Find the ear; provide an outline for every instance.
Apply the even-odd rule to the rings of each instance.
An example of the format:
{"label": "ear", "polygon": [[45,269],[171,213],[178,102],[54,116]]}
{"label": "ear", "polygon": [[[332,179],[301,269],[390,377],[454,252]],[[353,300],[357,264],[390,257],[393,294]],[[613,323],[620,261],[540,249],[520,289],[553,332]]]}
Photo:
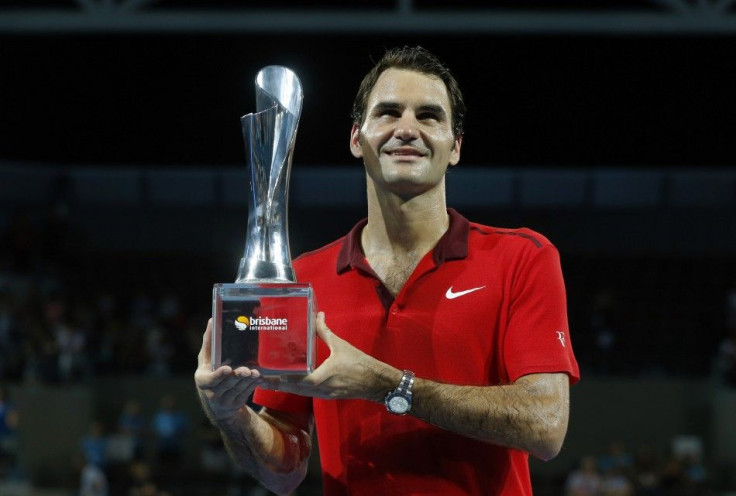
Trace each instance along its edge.
{"label": "ear", "polygon": [[350,148],[352,155],[356,158],[361,158],[363,155],[362,149],[360,141],[360,129],[357,124],[353,123],[350,135]]}
{"label": "ear", "polygon": [[457,165],[460,159],[460,152],[462,143],[463,135],[458,135],[455,139],[453,148],[451,152],[449,164],[451,167]]}

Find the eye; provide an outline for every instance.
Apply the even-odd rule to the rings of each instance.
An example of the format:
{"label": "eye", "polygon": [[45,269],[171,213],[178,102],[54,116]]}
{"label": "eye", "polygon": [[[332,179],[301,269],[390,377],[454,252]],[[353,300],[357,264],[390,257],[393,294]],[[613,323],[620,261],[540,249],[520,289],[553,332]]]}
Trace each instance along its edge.
{"label": "eye", "polygon": [[438,116],[436,113],[432,112],[422,112],[417,115],[417,119],[420,120],[426,121],[427,120],[432,120],[436,121],[439,120]]}

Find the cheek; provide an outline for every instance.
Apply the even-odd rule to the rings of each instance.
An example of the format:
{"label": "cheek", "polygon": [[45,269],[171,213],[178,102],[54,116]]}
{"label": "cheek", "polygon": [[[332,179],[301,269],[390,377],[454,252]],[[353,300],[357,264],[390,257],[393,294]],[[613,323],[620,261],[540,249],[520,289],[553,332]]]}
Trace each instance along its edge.
{"label": "cheek", "polygon": [[453,153],[456,147],[456,143],[453,137],[448,136],[444,135],[436,141],[441,144],[441,149],[448,154]]}
{"label": "cheek", "polygon": [[385,133],[380,130],[372,128],[365,128],[361,130],[360,143],[361,147],[368,147],[375,150],[379,149],[385,141]]}

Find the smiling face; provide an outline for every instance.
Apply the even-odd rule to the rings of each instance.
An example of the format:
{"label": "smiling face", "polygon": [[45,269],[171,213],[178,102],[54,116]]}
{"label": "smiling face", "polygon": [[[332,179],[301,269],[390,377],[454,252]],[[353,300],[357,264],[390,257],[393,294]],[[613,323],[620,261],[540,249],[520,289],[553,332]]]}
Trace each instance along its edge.
{"label": "smiling face", "polygon": [[447,167],[458,164],[460,156],[461,137],[453,135],[451,105],[445,85],[440,78],[409,70],[389,69],[381,74],[367,100],[364,120],[360,126],[354,125],[351,132],[350,148],[354,156],[363,159],[368,175],[378,189],[385,189],[403,197],[419,195],[443,183]]}

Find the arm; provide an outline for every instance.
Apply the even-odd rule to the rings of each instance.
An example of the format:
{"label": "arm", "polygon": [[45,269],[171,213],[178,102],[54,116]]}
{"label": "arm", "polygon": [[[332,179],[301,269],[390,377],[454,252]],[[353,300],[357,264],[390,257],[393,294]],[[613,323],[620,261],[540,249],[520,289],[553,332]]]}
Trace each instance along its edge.
{"label": "arm", "polygon": [[212,372],[210,352],[212,325],[210,321],[204,334],[202,347],[198,359],[198,367],[194,377],[201,403],[207,416],[214,426],[219,429],[225,445],[233,460],[268,488],[279,494],[286,494],[298,486],[306,475],[307,463],[311,450],[312,417],[307,414],[293,414],[263,409],[259,414],[245,404],[255,388],[264,380],[257,371],[242,367],[234,369],[224,366]]}
{"label": "arm", "polygon": [[529,452],[536,457],[545,460],[553,458],[559,453],[567,430],[569,407],[569,380],[565,373],[553,374],[535,374],[522,377],[510,385],[481,387],[447,385],[420,379],[415,381],[412,414],[434,425],[471,438]]}
{"label": "arm", "polygon": [[[539,458],[547,460],[557,455],[563,442],[567,427],[569,407],[569,383],[567,374],[535,374],[522,377],[510,385],[496,386],[465,386],[444,384],[419,378],[415,381],[411,414],[443,429],[486,442],[526,451]],[[385,395],[399,384],[402,372],[365,354],[334,334],[325,324],[324,314],[320,313],[317,320],[317,333],[330,349],[331,355],[318,369],[305,378],[293,378],[288,381],[267,381],[262,387],[329,399],[348,398],[362,399],[383,403]]]}

